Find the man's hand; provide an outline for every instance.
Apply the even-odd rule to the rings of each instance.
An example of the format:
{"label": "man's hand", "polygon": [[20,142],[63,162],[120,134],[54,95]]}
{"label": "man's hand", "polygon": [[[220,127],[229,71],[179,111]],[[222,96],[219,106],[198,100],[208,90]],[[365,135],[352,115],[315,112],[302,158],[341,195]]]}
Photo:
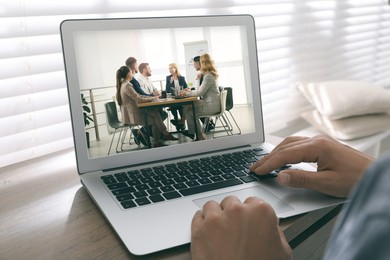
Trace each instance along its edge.
{"label": "man's hand", "polygon": [[281,184],[287,186],[308,188],[319,191],[326,194],[338,197],[347,197],[353,187],[358,181],[369,166],[373,162],[373,158],[348,146],[344,145],[329,137],[320,135],[312,138],[302,137],[288,137],[283,141],[269,154],[251,166],[249,169],[259,175],[265,174],[286,164],[293,164],[303,162],[316,162],[318,167],[316,172],[312,172],[300,170],[287,169],[279,173],[277,179]]}
{"label": "man's hand", "polygon": [[279,225],[278,220],[271,206],[258,198],[250,197],[243,204],[237,197],[226,197],[220,204],[214,201],[209,201],[203,206],[203,210],[197,212],[194,217],[192,223],[192,239],[191,246],[192,260],[205,259],[209,260],[214,259],[222,259],[226,260],[233,259],[290,259],[292,252]]}

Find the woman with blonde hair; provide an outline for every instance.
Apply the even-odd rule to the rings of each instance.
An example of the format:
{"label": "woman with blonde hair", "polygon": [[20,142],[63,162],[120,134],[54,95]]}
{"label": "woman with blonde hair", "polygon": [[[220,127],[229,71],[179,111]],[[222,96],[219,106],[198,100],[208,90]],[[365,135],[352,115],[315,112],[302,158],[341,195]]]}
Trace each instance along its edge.
{"label": "woman with blonde hair", "polygon": [[[169,65],[169,70],[170,74],[166,78],[166,91],[167,93],[171,93],[173,96],[177,95],[181,91],[188,88],[186,81],[184,76],[181,75],[177,65],[176,63],[172,63],[170,64]],[[174,107],[170,107],[170,110],[174,118],[171,122],[171,123],[176,126],[177,131],[184,130],[185,118],[183,111],[183,107],[181,106],[176,106]],[[178,115],[178,111],[180,115],[180,119],[179,121]]]}
{"label": "woman with blonde hair", "polygon": [[184,113],[187,119],[188,128],[188,132],[184,132],[184,134],[192,138],[196,135],[196,140],[203,140],[207,139],[201,128],[199,120],[199,116],[204,115],[211,114],[215,114],[219,112],[221,108],[220,93],[217,80],[219,75],[215,65],[214,61],[209,54],[205,54],[200,57],[201,69],[202,74],[204,75],[202,83],[198,89],[190,91],[188,89],[181,91],[181,96],[193,96],[202,97],[202,99],[195,102],[195,106],[196,122],[197,134],[195,132],[195,128],[193,115],[192,111],[191,106],[184,106]]}
{"label": "woman with blonde hair", "polygon": [[[127,66],[123,66],[118,69],[116,76],[116,97],[118,104],[121,108],[122,116],[123,123],[128,124],[132,124],[145,125],[145,121],[143,116],[140,110],[137,106],[137,103],[149,102],[153,101],[157,99],[157,97],[147,96],[143,96],[137,93],[130,82],[133,76],[131,70]],[[164,140],[179,140],[168,132],[162,120],[158,110],[147,110],[148,121],[152,126],[153,137],[154,143],[154,147],[166,146],[160,141],[160,132],[162,135]]]}

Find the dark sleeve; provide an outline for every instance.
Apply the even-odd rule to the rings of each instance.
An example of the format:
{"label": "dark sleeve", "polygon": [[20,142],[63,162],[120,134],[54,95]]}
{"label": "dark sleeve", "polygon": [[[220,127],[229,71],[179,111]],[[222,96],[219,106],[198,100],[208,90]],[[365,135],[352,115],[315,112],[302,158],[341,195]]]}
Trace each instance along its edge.
{"label": "dark sleeve", "polygon": [[153,96],[152,94],[148,94],[143,91],[138,81],[134,78],[130,81],[132,84],[134,89],[138,94],[146,96]]}
{"label": "dark sleeve", "polygon": [[169,76],[167,76],[166,79],[166,91],[168,94],[169,90]]}
{"label": "dark sleeve", "polygon": [[172,84],[170,82],[171,76],[167,76],[166,79],[166,92],[168,93],[172,93]]}
{"label": "dark sleeve", "polygon": [[199,81],[199,85],[201,85],[203,82],[204,76],[202,73]]}
{"label": "dark sleeve", "polygon": [[386,155],[388,156],[383,157],[371,166],[354,189],[351,195],[350,201],[346,204],[339,218],[329,241],[328,247],[324,259],[355,259],[389,259],[390,253],[390,248],[389,244],[390,238],[390,154]]}
{"label": "dark sleeve", "polygon": [[179,84],[183,86],[183,89],[188,88],[188,85],[187,84],[184,76],[181,76],[180,78],[182,82]]}

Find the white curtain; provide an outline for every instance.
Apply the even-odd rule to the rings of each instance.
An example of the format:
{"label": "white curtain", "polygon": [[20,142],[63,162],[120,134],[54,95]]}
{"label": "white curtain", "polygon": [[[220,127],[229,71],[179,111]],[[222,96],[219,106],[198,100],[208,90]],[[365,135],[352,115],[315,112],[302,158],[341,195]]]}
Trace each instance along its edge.
{"label": "white curtain", "polygon": [[108,0],[68,0],[64,1],[36,0],[0,0],[0,159],[0,167],[68,148],[73,146],[59,30],[61,20],[73,18],[163,16],[221,14],[252,14],[256,20],[258,52],[266,132],[270,133],[286,126],[288,122],[297,118],[299,113],[308,104],[296,93],[295,84],[300,81],[329,80],[342,79],[370,81],[386,87],[390,86],[390,8],[387,4],[387,0],[331,0],[327,1],[307,0],[190,0],[160,0],[138,1]]}

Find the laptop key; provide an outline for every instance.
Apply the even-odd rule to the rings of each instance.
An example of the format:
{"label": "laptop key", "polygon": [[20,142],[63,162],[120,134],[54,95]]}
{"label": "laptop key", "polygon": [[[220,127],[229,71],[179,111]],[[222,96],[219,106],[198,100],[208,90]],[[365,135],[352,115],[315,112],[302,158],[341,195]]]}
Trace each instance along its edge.
{"label": "laptop key", "polygon": [[116,195],[116,199],[120,202],[126,201],[134,199],[134,196],[130,194],[125,194],[117,196]]}
{"label": "laptop key", "polygon": [[211,176],[211,174],[207,172],[202,172],[204,173],[199,173],[198,176],[202,178],[205,178]]}
{"label": "laptop key", "polygon": [[178,174],[174,172],[169,172],[171,173],[167,173],[166,176],[170,179],[175,178],[180,176]]}
{"label": "laptop key", "polygon": [[175,184],[175,181],[170,179],[165,180],[161,181],[162,184],[166,185],[170,185]]}
{"label": "laptop key", "polygon": [[119,189],[121,188],[125,188],[129,186],[125,183],[116,183],[114,184],[110,184],[106,186],[111,190]]}
{"label": "laptop key", "polygon": [[155,169],[154,172],[158,175],[165,174],[169,172],[165,169]]}
{"label": "laptop key", "polygon": [[186,185],[189,187],[193,187],[198,186],[201,184],[195,180],[191,180],[187,182],[186,181]]}
{"label": "laptop key", "polygon": [[151,204],[150,200],[148,198],[144,197],[145,198],[141,198],[135,199],[135,201],[139,206],[148,205],[146,204]]}
{"label": "laptop key", "polygon": [[198,182],[202,184],[208,184],[213,182],[209,179],[207,178],[201,178],[203,179],[199,179]]}
{"label": "laptop key", "polygon": [[175,189],[180,189],[187,188],[186,184],[182,183],[176,183],[178,184],[174,184],[173,187],[177,188]]}
{"label": "laptop key", "polygon": [[137,179],[133,179],[135,180],[131,180],[127,182],[128,184],[128,185],[132,186],[139,185],[142,183]]}
{"label": "laptop key", "polygon": [[180,176],[185,176],[190,174],[190,171],[186,170],[181,170],[176,173]]}
{"label": "laptop key", "polygon": [[232,173],[234,174],[234,175],[238,177],[246,176],[248,174],[244,171],[237,171]]}
{"label": "laptop key", "polygon": [[222,171],[218,170],[215,170],[208,172],[212,175],[217,176],[222,174]]}
{"label": "laptop key", "polygon": [[134,192],[133,194],[136,198],[140,198],[148,196],[148,194],[144,191],[136,191],[138,192]]}
{"label": "laptop key", "polygon": [[157,175],[152,178],[156,181],[162,181],[167,179],[168,178],[164,175]]}
{"label": "laptop key", "polygon": [[121,202],[122,207],[125,209],[136,207],[137,207],[137,205],[134,201],[130,200],[131,201],[125,201]]}
{"label": "laptop key", "polygon": [[244,160],[248,163],[253,163],[257,162],[257,159],[253,158],[248,158]]}
{"label": "laptop key", "polygon": [[140,181],[145,184],[147,183],[154,182],[154,180],[150,177],[143,177],[145,178],[141,178]]}
{"label": "laptop key", "polygon": [[116,179],[112,176],[110,177],[112,178],[106,177],[108,178],[102,178],[103,182],[107,185],[109,184],[113,184],[118,183]]}
{"label": "laptop key", "polygon": [[255,155],[260,156],[264,156],[268,154],[268,153],[262,150],[258,151],[259,150],[254,150]]}
{"label": "laptop key", "polygon": [[109,174],[110,175],[104,175],[100,177],[100,178],[104,180],[105,179],[109,179],[113,178],[113,175]]}
{"label": "laptop key", "polygon": [[227,167],[219,170],[224,173],[230,173],[234,172],[234,169],[230,168],[231,167]]}
{"label": "laptop key", "polygon": [[181,197],[181,196],[177,191],[173,191],[171,192],[167,192],[162,194],[164,198],[165,197],[168,201],[169,200]]}
{"label": "laptop key", "polygon": [[253,176],[249,175],[248,176],[240,177],[241,180],[247,183],[250,182],[257,181],[258,179]]}
{"label": "laptop key", "polygon": [[146,184],[141,184],[134,187],[139,191],[145,190],[149,189],[149,186]]}
{"label": "laptop key", "polygon": [[153,188],[146,191],[151,195],[161,194],[160,193],[162,192],[157,188]]}
{"label": "laptop key", "polygon": [[143,173],[149,173],[153,172],[153,169],[151,168],[145,168],[140,170],[142,174]]}
{"label": "laptop key", "polygon": [[168,192],[176,190],[171,186],[169,184],[168,186],[164,186],[160,188],[163,192]]}
{"label": "laptop key", "polygon": [[174,178],[174,181],[177,183],[182,183],[187,181],[189,180],[185,177],[184,176],[180,177]]}
{"label": "laptop key", "polygon": [[231,179],[223,181],[209,184],[201,185],[203,186],[192,187],[180,190],[179,191],[183,196],[187,196],[199,193],[210,191],[222,188],[238,185],[243,183],[241,180],[237,179]]}
{"label": "laptop key", "polygon": [[165,200],[164,197],[163,197],[160,195],[151,195],[153,196],[149,196],[149,198],[153,203],[160,202]]}
{"label": "laptop key", "polygon": [[213,176],[208,179],[210,179],[214,182],[217,182],[225,180],[220,176]]}
{"label": "laptop key", "polygon": [[231,179],[236,177],[232,174],[230,173],[226,173],[220,176],[223,177],[225,179]]}
{"label": "laptop key", "polygon": [[130,180],[130,178],[129,177],[124,175],[119,175],[121,176],[116,176],[117,181],[120,182],[125,182]]}
{"label": "laptop key", "polygon": [[264,179],[277,177],[277,173],[273,171],[273,172],[267,174],[261,175],[256,175],[252,174],[253,177],[257,178],[257,180],[261,180]]}
{"label": "laptop key", "polygon": [[134,171],[128,172],[128,175],[131,180],[136,180],[142,177],[140,172],[137,170],[138,171]]}
{"label": "laptop key", "polygon": [[126,188],[118,189],[110,191],[114,194],[112,195],[115,195],[116,196],[125,194],[134,192],[136,190],[132,187],[128,187]]}
{"label": "laptop key", "polygon": [[188,175],[187,177],[188,181],[189,179],[190,181],[199,179],[199,176],[195,174],[191,174],[193,175]]}
{"label": "laptop key", "polygon": [[164,185],[160,182],[159,181],[155,182],[149,183],[149,186],[152,188],[157,188],[162,186]]}
{"label": "laptop key", "polygon": [[[243,167],[241,163],[240,165],[238,165],[231,168],[236,171],[244,170],[245,169],[244,165]],[[244,164],[247,162],[242,163]]]}

